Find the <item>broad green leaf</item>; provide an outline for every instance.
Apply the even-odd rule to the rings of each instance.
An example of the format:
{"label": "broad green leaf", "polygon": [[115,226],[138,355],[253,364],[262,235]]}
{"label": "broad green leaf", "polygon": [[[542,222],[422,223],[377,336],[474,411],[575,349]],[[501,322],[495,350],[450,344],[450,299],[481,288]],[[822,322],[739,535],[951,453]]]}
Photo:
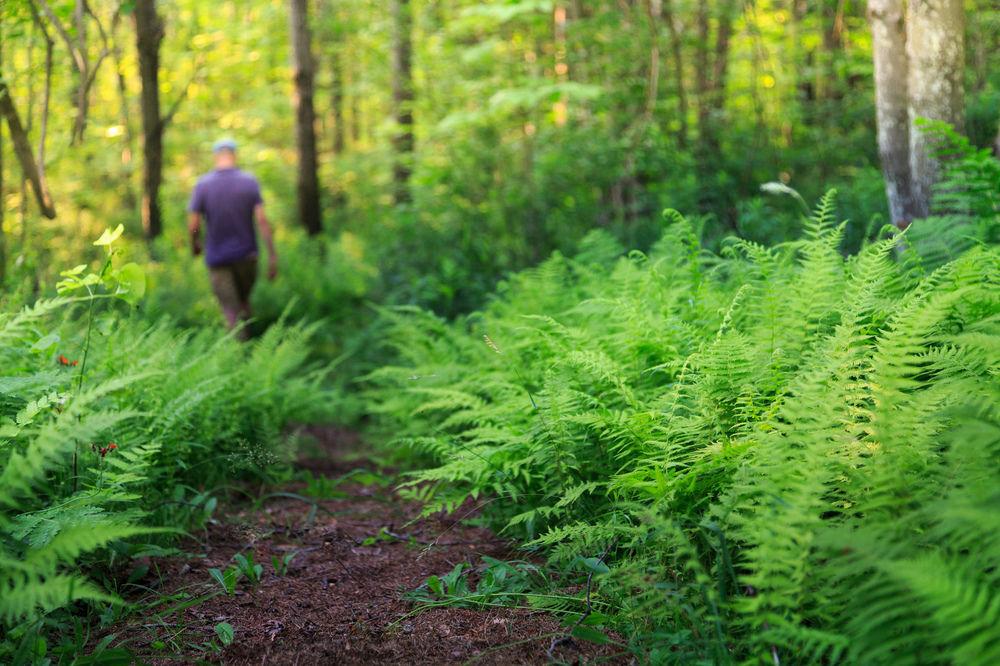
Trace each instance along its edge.
{"label": "broad green leaf", "polygon": [[589,570],[595,574],[604,574],[609,573],[610,569],[605,563],[598,558],[594,557],[588,558],[580,558],[580,562]]}
{"label": "broad green leaf", "polygon": [[608,644],[612,642],[604,633],[591,626],[583,625],[578,625],[572,632],[572,636],[576,638],[600,645]]}
{"label": "broad green leaf", "polygon": [[129,263],[124,265],[116,272],[116,276],[118,283],[118,289],[115,295],[134,305],[144,296],[146,289],[146,277],[145,272],[137,263]]}
{"label": "broad green leaf", "polygon": [[231,624],[225,622],[221,622],[215,625],[215,632],[223,646],[228,646],[234,642],[235,631]]}

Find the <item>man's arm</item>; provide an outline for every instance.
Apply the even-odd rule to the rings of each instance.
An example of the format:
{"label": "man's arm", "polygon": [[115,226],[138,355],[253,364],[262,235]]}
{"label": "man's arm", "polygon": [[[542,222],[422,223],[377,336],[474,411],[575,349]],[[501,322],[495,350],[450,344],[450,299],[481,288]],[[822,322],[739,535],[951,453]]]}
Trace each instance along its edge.
{"label": "man's arm", "polygon": [[196,256],[200,255],[202,250],[201,239],[201,235],[202,217],[200,213],[195,211],[190,211],[188,218],[188,228],[190,236],[192,254]]}
{"label": "man's arm", "polygon": [[267,219],[264,209],[264,205],[262,203],[255,205],[254,213],[260,235],[264,242],[268,252],[268,278],[272,280],[277,276],[278,269],[277,262],[277,256],[274,244],[272,229]]}

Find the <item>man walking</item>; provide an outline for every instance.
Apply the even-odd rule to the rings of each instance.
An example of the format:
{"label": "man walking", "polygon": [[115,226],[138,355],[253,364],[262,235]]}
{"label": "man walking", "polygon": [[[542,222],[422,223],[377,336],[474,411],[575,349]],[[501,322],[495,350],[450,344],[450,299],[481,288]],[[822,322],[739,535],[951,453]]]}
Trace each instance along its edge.
{"label": "man walking", "polygon": [[[277,256],[274,248],[272,231],[266,217],[258,181],[250,174],[237,168],[235,141],[224,139],[213,144],[214,170],[200,178],[193,192],[188,208],[192,253],[197,256],[202,252],[201,228],[204,220],[206,228],[205,247],[205,260],[209,270],[212,288],[221,306],[228,327],[232,330],[240,321],[250,318],[250,295],[257,275],[258,249],[254,221],[268,250],[268,277],[273,280],[277,274]],[[246,327],[241,330],[241,337],[247,338]]]}

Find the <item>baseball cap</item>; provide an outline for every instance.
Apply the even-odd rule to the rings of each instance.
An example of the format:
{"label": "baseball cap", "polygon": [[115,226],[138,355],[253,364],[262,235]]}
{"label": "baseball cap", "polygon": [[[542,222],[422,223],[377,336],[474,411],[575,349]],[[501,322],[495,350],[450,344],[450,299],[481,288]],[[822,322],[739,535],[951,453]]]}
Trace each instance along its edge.
{"label": "baseball cap", "polygon": [[212,147],[212,152],[217,153],[224,150],[236,152],[237,146],[236,142],[230,138],[223,138],[216,141],[215,142]]}

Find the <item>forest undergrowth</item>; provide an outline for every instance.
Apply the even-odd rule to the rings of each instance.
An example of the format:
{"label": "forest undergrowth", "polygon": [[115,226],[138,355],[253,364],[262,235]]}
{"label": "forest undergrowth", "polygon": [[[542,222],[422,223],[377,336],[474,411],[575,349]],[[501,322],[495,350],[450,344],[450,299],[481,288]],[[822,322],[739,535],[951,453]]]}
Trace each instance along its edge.
{"label": "forest undergrowth", "polygon": [[[725,663],[992,664],[1000,661],[1000,411],[1000,251],[997,247],[1000,164],[945,132],[940,148],[953,154],[944,164],[933,216],[903,232],[887,227],[852,256],[842,252],[846,224],[838,220],[833,192],[805,216],[800,239],[769,246],[733,237],[716,253],[703,246],[700,225],[671,210],[664,215],[662,236],[648,252],[628,251],[607,231],[592,231],[572,257],[557,253],[536,267],[510,276],[480,311],[449,321],[415,307],[379,306],[380,324],[358,335],[369,357],[372,329],[380,332],[386,363],[366,373],[349,396],[315,355],[318,324],[279,322],[246,346],[217,330],[184,327],[132,306],[144,297],[146,278],[137,264],[119,265],[118,229],[97,240],[106,255],[94,271],[87,263],[63,272],[56,296],[0,316],[0,662],[77,664],[92,635],[126,620],[134,609],[121,601],[147,558],[176,555],[180,536],[211,521],[221,494],[250,478],[266,490],[289,480],[294,447],[282,433],[289,423],[315,423],[363,406],[370,439],[410,470],[399,493],[424,504],[424,515],[457,510],[523,548],[533,568],[545,558],[559,589],[539,589],[520,565],[497,561],[482,570],[460,564],[427,578],[405,597],[417,609],[518,607],[548,612],[563,621],[546,653],[555,654],[570,638],[601,643],[623,639],[640,663]],[[218,572],[217,583],[228,591],[227,570],[261,576],[249,559]],[[232,627],[219,623],[217,650],[233,638]],[[797,196],[789,187],[770,185],[774,193]]]}
{"label": "forest undergrowth", "polygon": [[[941,251],[920,255],[921,240],[889,229],[853,257],[839,252],[844,231],[830,193],[806,220],[802,239],[769,247],[734,238],[716,255],[700,247],[698,229],[678,213],[666,213],[663,237],[648,253],[626,252],[609,234],[593,231],[573,258],[558,255],[506,281],[485,309],[451,323],[411,307],[384,311],[397,363],[376,370],[363,379],[378,428],[394,448],[405,446],[419,465],[407,484],[409,495],[424,502],[428,514],[475,501],[502,534],[547,557],[553,567],[590,570],[587,607],[574,607],[591,625],[629,635],[633,652],[649,663],[725,663],[992,664],[1000,661],[1000,464],[1000,250],[954,228],[967,249],[945,264]],[[941,189],[953,221],[997,229],[997,203],[970,187],[962,198],[961,181],[998,183],[995,160],[980,171],[958,164]]]}
{"label": "forest undergrowth", "polygon": [[282,432],[288,422],[315,420],[326,400],[322,368],[309,368],[309,341],[315,326],[281,323],[249,346],[214,330],[182,330],[166,320],[153,324],[129,306],[142,298],[146,280],[137,264],[117,265],[115,245],[121,227],[95,242],[107,250],[105,261],[94,273],[85,264],[64,272],[57,296],[0,316],[0,362],[5,368],[0,383],[0,663],[69,663],[77,656],[91,627],[84,604],[91,604],[99,614],[94,626],[108,626],[129,610],[120,598],[138,561],[175,552],[176,538],[210,520],[218,501],[213,492],[241,476],[266,480],[287,461]]}

